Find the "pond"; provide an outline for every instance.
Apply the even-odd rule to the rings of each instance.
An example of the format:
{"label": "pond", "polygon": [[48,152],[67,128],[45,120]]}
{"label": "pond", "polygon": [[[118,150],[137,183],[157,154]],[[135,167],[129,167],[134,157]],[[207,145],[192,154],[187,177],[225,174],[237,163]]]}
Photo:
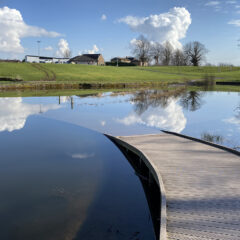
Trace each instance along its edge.
{"label": "pond", "polygon": [[101,133],[107,133],[113,135],[127,135],[161,133],[162,129],[190,135],[240,150],[240,94],[235,92],[174,91],[152,90],[144,91],[123,92],[115,93],[109,92],[92,95],[48,97],[10,98],[0,98],[0,149],[1,153],[0,166],[0,239],[131,239],[155,239],[158,232],[149,199],[148,190],[143,178],[139,177],[138,171],[117,147]]}
{"label": "pond", "polygon": [[150,90],[143,91],[114,93],[108,92],[87,96],[74,96],[19,98],[0,98],[0,131],[21,129],[30,121],[32,116],[42,117],[67,122],[94,130],[101,133],[105,133],[117,136],[143,134],[161,133],[161,130],[166,130],[184,134],[203,139],[209,141],[213,141],[219,144],[238,149],[240,146],[240,92],[234,92],[194,91],[184,91],[180,90],[174,91]]}

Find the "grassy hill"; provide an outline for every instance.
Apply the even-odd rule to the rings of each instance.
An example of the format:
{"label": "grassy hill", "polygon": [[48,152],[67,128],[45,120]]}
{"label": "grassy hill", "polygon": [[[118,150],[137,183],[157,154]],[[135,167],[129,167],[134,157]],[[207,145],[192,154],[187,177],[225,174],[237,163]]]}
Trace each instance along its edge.
{"label": "grassy hill", "polygon": [[[104,84],[131,83],[135,84],[136,83],[179,83],[191,80],[199,80],[203,79],[207,76],[214,76],[217,81],[240,81],[240,67],[194,67],[188,66],[184,67],[168,66],[138,67],[122,67],[100,66],[57,64],[42,64],[20,63],[10,63],[0,62],[0,84],[12,83],[9,81],[3,81],[4,78],[19,79],[23,80],[22,84],[60,83],[85,83],[89,84],[98,83]],[[20,84],[15,82],[11,84]]]}

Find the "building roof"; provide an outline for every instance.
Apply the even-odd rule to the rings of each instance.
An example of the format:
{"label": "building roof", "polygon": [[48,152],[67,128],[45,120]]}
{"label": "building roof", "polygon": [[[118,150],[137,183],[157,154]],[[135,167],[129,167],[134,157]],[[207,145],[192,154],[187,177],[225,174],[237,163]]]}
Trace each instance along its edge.
{"label": "building roof", "polygon": [[133,57],[127,57],[125,58],[131,60],[129,61],[138,60]]}
{"label": "building roof", "polygon": [[95,60],[98,60],[101,54],[84,54],[81,56],[85,56],[91,58]]}
{"label": "building roof", "polygon": [[40,59],[60,59],[58,60],[63,59],[68,59],[70,58],[66,58],[52,57],[39,56],[33,55],[27,55],[24,57],[36,57]]}
{"label": "building roof", "polygon": [[71,59],[70,58],[70,62],[91,62],[96,61],[96,60],[87,56],[86,56],[80,55],[82,56],[77,56]]}
{"label": "building roof", "polygon": [[99,56],[102,54],[82,54],[84,55],[77,56],[70,59],[70,62],[98,62]]}

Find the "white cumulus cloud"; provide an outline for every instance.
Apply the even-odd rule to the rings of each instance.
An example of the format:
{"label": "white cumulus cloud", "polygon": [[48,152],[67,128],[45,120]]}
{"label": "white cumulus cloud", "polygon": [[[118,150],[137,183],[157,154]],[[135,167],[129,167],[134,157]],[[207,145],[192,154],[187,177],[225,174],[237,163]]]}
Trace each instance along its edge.
{"label": "white cumulus cloud", "polygon": [[206,3],[205,6],[216,6],[220,5],[220,2],[218,1],[210,1]]}
{"label": "white cumulus cloud", "polygon": [[144,113],[139,116],[134,112],[130,113],[130,115],[122,119],[117,119],[117,121],[127,126],[135,124],[140,124],[145,125],[149,127],[153,127],[162,130],[168,130],[179,133],[183,131],[186,125],[187,121],[183,113],[182,108],[177,102],[177,100],[173,99],[169,99],[168,104],[166,108],[159,107],[157,108],[149,107]]}
{"label": "white cumulus cloud", "polygon": [[21,39],[27,37],[56,37],[60,36],[60,34],[56,32],[50,32],[42,28],[34,26],[27,25],[24,21],[20,11],[19,11],[15,9],[11,9],[7,7],[2,7],[4,8],[0,8],[0,51],[4,52],[17,53],[23,53],[24,49],[22,45],[21,44]]}
{"label": "white cumulus cloud", "polygon": [[174,7],[168,12],[157,15],[151,15],[147,17],[141,18],[132,16],[128,16],[117,21],[121,23],[125,23],[135,32],[146,35],[151,41],[162,43],[169,41],[174,48],[181,48],[182,46],[180,42],[181,39],[185,38],[188,29],[192,21],[191,16],[189,12],[186,8]]}
{"label": "white cumulus cloud", "polygon": [[47,51],[52,51],[53,49],[53,47],[49,46],[47,47],[45,47],[44,50]]}
{"label": "white cumulus cloud", "polygon": [[60,39],[58,45],[58,49],[56,53],[57,56],[60,57],[64,57],[65,53],[68,51],[70,52],[69,44],[68,44],[67,40],[63,39]]}
{"label": "white cumulus cloud", "polygon": [[92,54],[98,53],[100,49],[98,48],[96,44],[92,46],[94,47],[93,48],[89,50],[85,50],[81,53],[80,51],[79,54],[85,53]]}
{"label": "white cumulus cloud", "polygon": [[102,22],[103,21],[107,20],[107,17],[104,13],[101,17]]}
{"label": "white cumulus cloud", "polygon": [[225,2],[228,4],[236,4],[238,2],[234,0],[230,0]]}
{"label": "white cumulus cloud", "polygon": [[228,22],[228,24],[235,25],[235,26],[240,27],[240,19],[236,19],[238,20],[232,20]]}
{"label": "white cumulus cloud", "polygon": [[23,102],[21,98],[1,98],[0,101],[0,132],[3,131],[10,131],[19,130],[24,127],[25,123],[27,119],[30,115],[39,114],[40,109],[42,113],[52,109],[52,110],[60,108],[60,106],[55,104],[44,105],[40,107],[39,105],[35,104],[28,104]]}
{"label": "white cumulus cloud", "polygon": [[210,7],[211,7],[216,11],[218,12],[222,10],[221,3],[220,1],[210,1],[206,3],[205,6]]}
{"label": "white cumulus cloud", "polygon": [[94,45],[92,49],[87,51],[89,54],[94,54],[98,52],[99,51],[99,47],[98,49],[97,45]]}

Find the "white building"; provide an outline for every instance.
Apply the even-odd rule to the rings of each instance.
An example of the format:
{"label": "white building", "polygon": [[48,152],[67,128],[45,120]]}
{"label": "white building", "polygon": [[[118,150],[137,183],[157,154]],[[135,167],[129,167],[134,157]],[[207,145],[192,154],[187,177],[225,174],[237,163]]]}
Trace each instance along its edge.
{"label": "white building", "polygon": [[62,58],[48,57],[40,56],[26,55],[25,58],[25,62],[34,63],[60,63],[58,64],[68,63],[69,59],[70,58]]}

